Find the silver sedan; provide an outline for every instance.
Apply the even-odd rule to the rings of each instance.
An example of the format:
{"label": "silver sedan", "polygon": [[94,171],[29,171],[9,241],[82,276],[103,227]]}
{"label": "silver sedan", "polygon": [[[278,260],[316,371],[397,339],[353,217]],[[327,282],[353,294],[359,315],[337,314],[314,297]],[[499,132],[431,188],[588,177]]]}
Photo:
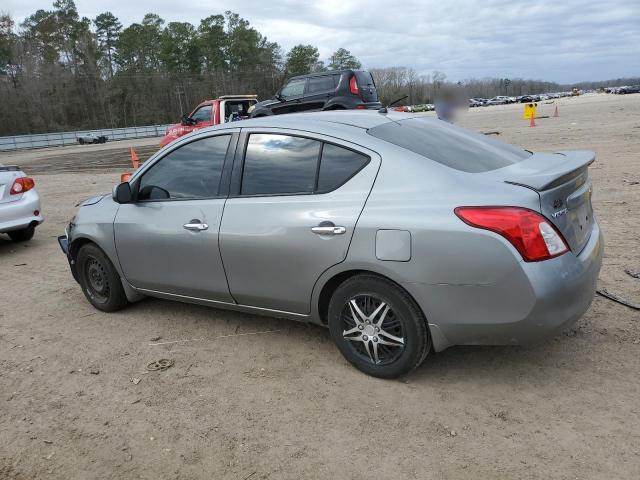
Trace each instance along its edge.
{"label": "silver sedan", "polygon": [[587,171],[595,156],[587,151],[533,153],[436,120],[408,114],[348,111],[297,114],[264,118],[204,129],[174,141],[149,159],[128,181],[115,187],[112,193],[84,201],[59,242],[88,301],[103,311],[115,311],[146,296],[151,296],[326,325],[344,358],[365,373],[386,378],[397,377],[417,367],[430,352],[461,344],[522,344],[542,339],[578,320],[592,302],[603,253],[603,239],[591,207],[592,184]]}
{"label": "silver sedan", "polygon": [[4,166],[0,164],[0,233],[6,233],[13,241],[26,241],[31,239],[35,232],[35,227],[44,221],[41,211],[40,198],[36,190],[34,180],[26,175],[18,166]]}

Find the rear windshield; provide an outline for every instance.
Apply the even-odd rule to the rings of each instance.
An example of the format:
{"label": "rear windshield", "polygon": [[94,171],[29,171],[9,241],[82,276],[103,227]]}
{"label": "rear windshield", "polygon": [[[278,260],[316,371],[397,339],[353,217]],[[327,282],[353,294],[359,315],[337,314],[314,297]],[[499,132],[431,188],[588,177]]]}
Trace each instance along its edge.
{"label": "rear windshield", "polygon": [[470,173],[486,172],[508,166],[519,162],[532,155],[528,151],[497,141],[486,136],[458,128],[440,120],[421,118],[410,119],[386,123],[369,129],[368,133],[373,136],[409,150],[444,165],[457,170]]}
{"label": "rear windshield", "polygon": [[374,81],[370,73],[366,71],[356,71],[355,74],[357,81],[358,85],[362,86],[363,87],[375,87]]}

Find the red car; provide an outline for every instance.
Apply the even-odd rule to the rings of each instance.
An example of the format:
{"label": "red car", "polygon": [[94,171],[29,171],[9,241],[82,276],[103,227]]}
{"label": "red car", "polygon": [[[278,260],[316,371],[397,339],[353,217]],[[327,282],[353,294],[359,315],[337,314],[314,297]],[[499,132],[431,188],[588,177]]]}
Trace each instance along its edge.
{"label": "red car", "polygon": [[181,123],[172,125],[168,127],[166,132],[159,145],[163,147],[172,141],[195,130],[218,124],[244,119],[249,117],[249,108],[257,103],[257,95],[227,95],[211,100],[204,101],[198,105],[190,115],[184,116]]}

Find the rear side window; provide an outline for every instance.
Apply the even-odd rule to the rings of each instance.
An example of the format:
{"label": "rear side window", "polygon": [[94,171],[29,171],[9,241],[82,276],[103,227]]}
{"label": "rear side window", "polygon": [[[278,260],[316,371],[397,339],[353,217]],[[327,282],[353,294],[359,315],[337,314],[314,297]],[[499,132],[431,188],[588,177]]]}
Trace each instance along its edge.
{"label": "rear side window", "polygon": [[368,134],[406,149],[449,167],[464,172],[475,173],[485,172],[505,167],[519,162],[532,155],[527,151],[451,125],[443,121],[423,118],[414,118],[405,120],[390,122],[368,129]]}
{"label": "rear side window", "polygon": [[316,174],[321,142],[306,138],[275,134],[251,134],[247,144],[241,190],[242,195],[269,195],[303,193],[310,193],[314,192]]}
{"label": "rear side window", "polygon": [[307,138],[276,134],[251,134],[247,143],[240,195],[280,195],[326,193],[340,187],[361,170],[370,161],[369,157],[349,149]]}
{"label": "rear side window", "polygon": [[323,92],[328,92],[334,90],[335,88],[333,77],[332,75],[326,75],[324,76],[314,77],[310,77],[308,83],[307,90],[307,94],[311,94]]}
{"label": "rear side window", "polygon": [[323,146],[318,178],[317,193],[321,193],[331,191],[339,187],[347,181],[368,163],[369,157],[357,152],[337,146],[329,144]]}
{"label": "rear side window", "polygon": [[230,140],[230,135],[222,135],[198,140],[182,146],[171,152],[161,159],[142,175],[138,189],[138,200],[202,199],[216,197],[218,193],[222,171],[227,150]]}

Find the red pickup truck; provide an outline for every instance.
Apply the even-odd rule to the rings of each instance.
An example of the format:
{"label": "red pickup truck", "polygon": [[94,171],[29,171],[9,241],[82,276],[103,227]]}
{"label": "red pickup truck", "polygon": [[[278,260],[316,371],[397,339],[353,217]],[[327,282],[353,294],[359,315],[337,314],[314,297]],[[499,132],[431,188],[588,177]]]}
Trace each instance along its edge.
{"label": "red pickup truck", "polygon": [[249,108],[257,103],[257,95],[227,95],[211,100],[204,101],[197,106],[190,115],[184,116],[181,123],[172,125],[168,127],[166,132],[159,145],[163,147],[172,141],[195,130],[218,124],[244,119],[249,117]]}

